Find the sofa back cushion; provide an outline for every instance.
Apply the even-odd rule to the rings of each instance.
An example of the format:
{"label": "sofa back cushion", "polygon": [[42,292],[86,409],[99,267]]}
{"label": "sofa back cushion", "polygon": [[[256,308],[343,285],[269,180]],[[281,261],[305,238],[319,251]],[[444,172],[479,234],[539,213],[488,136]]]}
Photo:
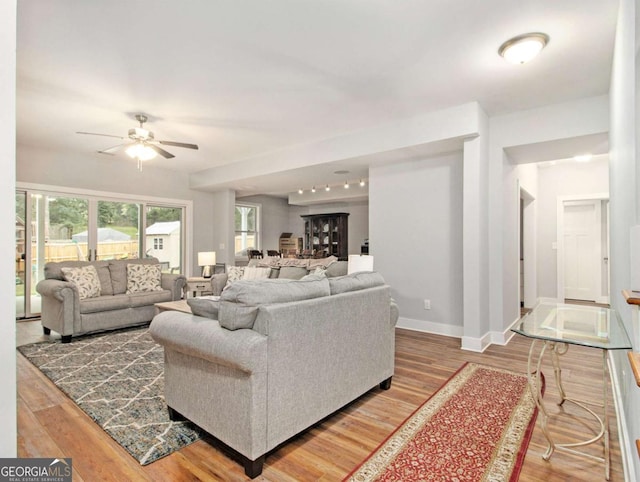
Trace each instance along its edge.
{"label": "sofa back cushion", "polygon": [[111,279],[111,275],[109,269],[109,262],[105,261],[95,261],[91,262],[85,261],[64,261],[60,262],[50,262],[45,264],[44,273],[45,279],[53,279],[64,280],[66,279],[62,271],[62,268],[78,268],[91,265],[95,266],[100,282],[100,289],[101,295],[113,295],[113,291]]}
{"label": "sofa back cushion", "polygon": [[260,305],[291,302],[327,296],[330,294],[329,283],[326,277],[310,277],[304,280],[274,279],[256,280],[252,281],[244,280],[237,281],[225,288],[221,295],[220,300],[218,319],[221,326],[230,330],[235,330],[243,328],[252,328]]}
{"label": "sofa back cushion", "polygon": [[290,266],[282,266],[279,271],[278,279],[298,280],[305,276],[309,273],[308,269],[304,267]]}
{"label": "sofa back cushion", "polygon": [[348,275],[330,278],[328,279],[331,295],[365,289],[384,285],[385,283],[384,279],[380,273],[376,272],[357,272]]}
{"label": "sofa back cushion", "polygon": [[111,277],[111,281],[113,288],[113,294],[122,294],[126,293],[127,287],[127,264],[158,264],[158,260],[155,258],[144,258],[142,259],[132,259],[110,260],[108,265]]}
{"label": "sofa back cushion", "polygon": [[325,274],[328,278],[329,277],[345,276],[348,272],[348,261],[337,261],[330,264],[326,267]]}

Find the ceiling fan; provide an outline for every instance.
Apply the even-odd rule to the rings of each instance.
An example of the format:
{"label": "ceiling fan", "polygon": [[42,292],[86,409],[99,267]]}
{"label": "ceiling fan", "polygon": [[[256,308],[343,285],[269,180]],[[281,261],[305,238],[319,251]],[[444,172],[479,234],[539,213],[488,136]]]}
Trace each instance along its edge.
{"label": "ceiling fan", "polygon": [[[97,152],[112,155],[119,150],[127,146],[126,151],[129,156],[137,159],[140,169],[140,162],[152,159],[158,154],[167,159],[173,158],[176,156],[158,146],[158,144],[193,149],[198,149],[198,145],[194,144],[170,141],[156,140],[153,133],[142,126],[148,120],[147,116],[138,113],[135,117],[141,126],[128,130],[128,136],[133,142],[119,144]],[[112,137],[124,140],[128,138],[126,137],[114,135],[78,131],[77,134],[95,135],[107,137]]]}

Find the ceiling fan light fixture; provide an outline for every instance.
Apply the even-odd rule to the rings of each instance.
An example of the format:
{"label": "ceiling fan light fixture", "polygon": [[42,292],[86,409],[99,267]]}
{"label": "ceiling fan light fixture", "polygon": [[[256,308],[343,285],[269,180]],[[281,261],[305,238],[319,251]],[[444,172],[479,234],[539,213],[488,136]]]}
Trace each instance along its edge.
{"label": "ceiling fan light fixture", "polygon": [[140,161],[147,161],[152,159],[157,156],[157,152],[150,147],[142,143],[134,143],[127,148],[125,152],[132,158],[137,159]]}
{"label": "ceiling fan light fixture", "polygon": [[516,36],[503,43],[498,50],[499,55],[503,57],[508,62],[514,64],[523,64],[531,60],[539,54],[542,49],[546,46],[549,41],[549,35],[537,32],[533,32]]}

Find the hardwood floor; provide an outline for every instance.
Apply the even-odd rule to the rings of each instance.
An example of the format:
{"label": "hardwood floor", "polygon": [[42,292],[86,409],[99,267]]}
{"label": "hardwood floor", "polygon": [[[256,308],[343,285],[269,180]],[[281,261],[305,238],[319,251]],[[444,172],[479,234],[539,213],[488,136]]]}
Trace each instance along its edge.
{"label": "hardwood floor", "polygon": [[[397,333],[396,370],[390,391],[374,389],[346,407],[294,438],[267,456],[263,473],[256,481],[340,481],[385,439],[397,426],[431,395],[466,361],[504,368],[525,373],[530,340],[516,335],[506,346],[492,346],[482,354],[459,350],[460,340],[398,329]],[[247,480],[241,467],[222,450],[203,439],[147,466],[141,466],[22,356],[18,353],[18,457],[69,457],[73,459],[74,481],[236,481]],[[546,444],[538,419],[520,477],[520,481],[604,481],[604,468],[599,462],[558,452],[547,462],[542,459]],[[567,393],[581,399],[601,394],[601,352],[573,345],[562,359],[563,379]],[[594,435],[594,424],[581,410],[569,404],[561,408],[551,402],[558,397],[549,362],[542,368],[547,377],[546,401],[549,408],[551,431],[564,441],[584,440]],[[616,421],[613,415],[610,420],[611,438],[611,482],[624,481]],[[600,455],[600,444],[589,448],[594,455]]]}

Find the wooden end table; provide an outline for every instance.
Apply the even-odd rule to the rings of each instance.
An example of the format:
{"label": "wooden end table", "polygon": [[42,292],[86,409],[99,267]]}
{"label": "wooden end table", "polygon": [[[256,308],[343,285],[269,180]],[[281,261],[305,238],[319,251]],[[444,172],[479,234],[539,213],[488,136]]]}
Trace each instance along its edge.
{"label": "wooden end table", "polygon": [[186,313],[192,313],[191,309],[186,300],[179,300],[175,301],[163,302],[154,304],[155,308],[155,315],[156,315],[164,311],[178,311]]}
{"label": "wooden end table", "polygon": [[208,294],[213,294],[211,284],[211,279],[202,277],[191,277],[187,278],[187,282],[185,286],[185,293],[194,297],[202,296]]}

